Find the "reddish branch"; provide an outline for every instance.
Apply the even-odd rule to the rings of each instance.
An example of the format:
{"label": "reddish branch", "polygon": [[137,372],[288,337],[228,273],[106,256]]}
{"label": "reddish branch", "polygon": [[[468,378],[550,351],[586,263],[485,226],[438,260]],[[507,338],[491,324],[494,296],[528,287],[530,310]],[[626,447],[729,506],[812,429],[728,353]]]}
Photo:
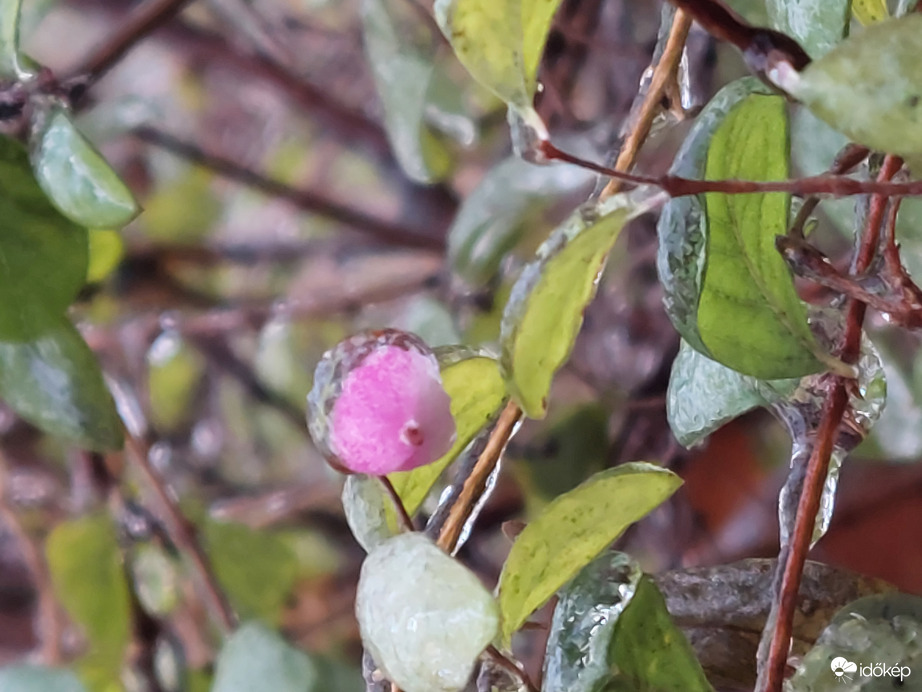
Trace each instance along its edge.
{"label": "reddish branch", "polygon": [[[777,589],[773,609],[777,614],[770,636],[767,657],[756,688],[757,692],[780,692],[783,683],[799,589],[805,562],[812,540],[816,516],[819,509],[827,475],[830,457],[837,440],[840,426],[848,404],[848,380],[840,377],[832,377],[829,397],[823,411],[813,450],[807,463],[807,470],[798,504],[792,536],[789,544],[780,552],[778,568],[781,578],[776,580]],[[861,273],[869,268],[876,254],[888,201],[885,194],[872,197],[865,228],[854,264],[854,271]],[[845,332],[840,358],[847,363],[855,363],[858,359],[866,304],[852,299],[848,304]],[[889,181],[901,168],[902,160],[889,154],[885,159],[877,179],[880,184]]]}

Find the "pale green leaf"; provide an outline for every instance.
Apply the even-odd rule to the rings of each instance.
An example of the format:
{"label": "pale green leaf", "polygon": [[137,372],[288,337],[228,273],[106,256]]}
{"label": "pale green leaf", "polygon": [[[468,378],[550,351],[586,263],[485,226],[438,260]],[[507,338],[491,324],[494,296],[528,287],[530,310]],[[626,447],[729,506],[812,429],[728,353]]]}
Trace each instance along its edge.
{"label": "pale green leaf", "polygon": [[421,533],[406,533],[392,538],[375,548],[363,563],[356,599],[356,612],[363,643],[378,665],[404,692],[458,692],[465,687],[476,659],[499,631],[499,618],[495,601],[476,576],[459,562],[450,557]]}
{"label": "pale green leaf", "polygon": [[240,627],[224,644],[217,659],[214,682],[210,692],[254,692],[259,689],[274,692],[321,692],[317,687],[318,673],[314,662],[304,653],[292,647],[278,634],[257,623],[248,623]]}
{"label": "pale green leaf", "polygon": [[185,342],[179,334],[173,331],[166,331],[159,335],[152,344],[147,354],[148,368],[148,388],[150,403],[150,419],[156,429],[163,433],[174,432],[192,416],[195,396],[199,389],[207,365],[202,354]]}
{"label": "pale green leaf", "polygon": [[392,473],[388,476],[401,499],[407,512],[412,515],[418,510],[444,469],[467,447],[474,438],[497,414],[507,399],[506,387],[495,359],[479,352],[467,349],[448,348],[435,350],[440,362],[442,382],[444,388],[451,398],[451,411],[456,427],[456,439],[450,450],[437,461],[407,472]]}
{"label": "pale green leaf", "polygon": [[809,55],[815,59],[829,52],[847,34],[851,15],[852,0],[766,0],[766,6],[771,22],[774,28],[796,39]]}
{"label": "pale green leaf", "polygon": [[21,416],[47,433],[73,441],[83,448],[102,451],[120,448],[122,444],[122,425],[111,396],[104,382],[96,357],[66,316],[44,319],[45,329],[30,341],[0,341],[0,398]]}
{"label": "pale green leaf", "polygon": [[342,494],[342,503],[347,523],[353,535],[365,551],[369,552],[382,542],[396,534],[395,510],[391,500],[379,478],[360,474],[349,474],[345,481]]}
{"label": "pale green leaf", "polygon": [[[704,196],[707,221],[707,259],[697,310],[698,331],[710,357],[739,372],[766,380],[799,376],[822,370],[822,352],[808,326],[805,307],[795,291],[790,271],[775,247],[775,237],[787,232],[790,199],[786,193],[733,195],[709,193]],[[751,94],[733,108],[715,132],[708,151],[705,175],[710,179],[782,180],[788,177],[788,124],[783,97]]]}
{"label": "pale green leaf", "polygon": [[33,76],[33,71],[27,68],[20,54],[20,20],[22,5],[22,0],[4,0],[0,6],[0,76],[7,79],[26,80]]}
{"label": "pale green leaf", "polygon": [[0,669],[0,692],[85,692],[85,689],[76,676],[69,671],[35,665],[19,664]]}
{"label": "pale green leaf", "polygon": [[546,414],[547,398],[553,377],[569,356],[583,320],[583,313],[596,292],[598,281],[608,255],[624,225],[631,219],[649,209],[653,198],[645,191],[612,196],[601,207],[580,209],[561,225],[538,250],[537,259],[525,267],[515,285],[504,312],[501,331],[502,363],[508,385],[525,414],[540,419]]}
{"label": "pale green leaf", "polygon": [[32,160],[35,175],[42,188],[58,209],[74,222],[86,227],[101,228],[121,228],[139,213],[139,208],[131,192],[96,149],[77,129],[68,113],[62,109],[53,109],[47,116],[47,122],[36,138]]}
{"label": "pale green leaf", "polygon": [[784,72],[770,75],[780,86],[806,105],[819,117],[854,141],[873,149],[909,157],[922,155],[922,72],[919,68],[919,57],[922,53],[922,14],[913,14],[873,24],[852,36],[822,58],[810,64],[800,73]]}
{"label": "pale green leaf", "polygon": [[508,641],[534,611],[541,606],[626,529],[664,501],[681,485],[681,480],[668,470],[643,462],[633,462],[598,473],[576,488],[552,501],[542,513],[523,530],[512,547],[499,580],[499,603],[503,621],[502,632],[504,641]]}

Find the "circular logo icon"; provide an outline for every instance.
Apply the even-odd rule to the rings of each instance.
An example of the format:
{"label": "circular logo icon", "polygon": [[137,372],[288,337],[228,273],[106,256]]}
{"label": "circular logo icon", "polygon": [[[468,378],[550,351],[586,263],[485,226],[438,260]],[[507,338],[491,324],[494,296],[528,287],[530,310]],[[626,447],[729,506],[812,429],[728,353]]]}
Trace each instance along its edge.
{"label": "circular logo icon", "polygon": [[844,676],[848,673],[853,673],[857,671],[857,664],[849,661],[843,657],[836,657],[831,662],[830,666],[835,676],[840,678]]}

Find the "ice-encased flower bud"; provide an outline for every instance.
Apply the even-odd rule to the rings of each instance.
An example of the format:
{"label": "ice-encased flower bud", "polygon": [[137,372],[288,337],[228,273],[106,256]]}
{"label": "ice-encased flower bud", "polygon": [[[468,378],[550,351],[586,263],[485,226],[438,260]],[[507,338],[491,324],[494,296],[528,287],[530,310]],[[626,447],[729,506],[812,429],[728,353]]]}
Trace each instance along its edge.
{"label": "ice-encased flower bud", "polygon": [[315,372],[314,385],[308,397],[308,423],[315,443],[331,464],[341,471],[379,475],[409,470],[434,462],[448,451],[455,438],[455,424],[450,409],[450,398],[443,388],[437,360],[426,344],[413,334],[391,329],[360,333],[345,340],[324,355]]}

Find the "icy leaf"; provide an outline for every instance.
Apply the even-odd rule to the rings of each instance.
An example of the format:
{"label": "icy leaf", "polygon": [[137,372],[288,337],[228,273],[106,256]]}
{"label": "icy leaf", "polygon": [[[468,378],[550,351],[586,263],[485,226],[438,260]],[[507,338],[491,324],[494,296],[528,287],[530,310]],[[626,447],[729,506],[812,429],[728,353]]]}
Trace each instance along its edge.
{"label": "icy leaf", "polygon": [[249,623],[240,627],[224,644],[217,659],[214,683],[211,692],[250,692],[254,690],[270,690],[274,692],[320,692],[317,682],[318,673],[314,662],[304,653],[294,648],[276,633],[259,624]]}
{"label": "icy leaf", "polygon": [[30,78],[34,75],[22,62],[19,50],[20,36],[20,17],[22,5],[22,0],[4,0],[0,8],[0,75],[5,79],[25,80]]}
{"label": "icy leaf", "polygon": [[32,157],[32,163],[36,178],[48,197],[63,214],[76,223],[89,228],[121,228],[135,217],[140,210],[131,192],[96,149],[77,129],[68,113],[61,109],[53,109],[47,116],[47,122],[37,136]]}
{"label": "icy leaf", "polygon": [[69,671],[34,665],[21,664],[0,668],[0,692],[87,692],[79,680]]}
{"label": "icy leaf", "polygon": [[504,312],[501,331],[502,363],[508,387],[527,416],[540,419],[546,414],[547,398],[553,377],[569,356],[583,320],[583,313],[595,294],[604,264],[623,226],[631,219],[649,210],[657,199],[644,189],[630,193],[612,196],[599,207],[582,207],[560,226],[538,250],[536,259],[525,267],[515,285]]}
{"label": "icy leaf", "polygon": [[885,20],[890,16],[886,0],[852,0],[852,12],[858,21],[865,26]]}
{"label": "icy leaf", "polygon": [[356,612],[363,642],[381,670],[405,692],[457,692],[465,687],[476,659],[498,633],[499,617],[495,601],[472,572],[443,552],[425,536],[416,533],[398,535],[381,544],[368,555],[362,567],[356,602]]}
{"label": "icy leaf", "polygon": [[682,340],[678,354],[673,363],[667,393],[667,416],[670,427],[677,441],[685,447],[691,447],[727,422],[754,408],[769,405],[792,393],[799,383],[798,379],[766,381],[741,374],[711,359],[694,349]]}
{"label": "icy leaf", "polygon": [[47,540],[45,548],[51,580],[57,597],[72,618],[83,629],[90,644],[89,651],[94,667],[103,678],[117,678],[125,648],[130,639],[130,595],[114,525],[108,514],[97,514],[59,524],[52,531]]}
{"label": "icy leaf", "polygon": [[203,526],[203,538],[217,578],[224,588],[234,608],[243,619],[255,618],[273,624],[279,620],[283,606],[291,591],[298,573],[298,563],[293,551],[285,541],[265,530],[254,530],[243,524],[208,520]]}
{"label": "icy leaf", "polygon": [[[702,353],[708,354],[700,335],[697,318],[698,304],[707,263],[708,224],[704,211],[704,197],[685,196],[670,199],[663,207],[657,227],[659,241],[657,261],[657,269],[664,292],[664,304],[667,313],[676,329],[689,344]],[[670,170],[670,175],[691,178],[703,178],[711,138],[732,109],[744,98],[752,93],[770,93],[758,79],[750,77],[732,82],[719,91],[701,112],[679,151]]]}
{"label": "icy leaf", "polygon": [[797,40],[810,56],[815,59],[825,54],[842,40],[847,33],[852,7],[852,0],[767,0],[766,6],[773,27]]}
{"label": "icy leaf", "polygon": [[448,347],[435,350],[439,361],[442,383],[451,400],[450,408],[456,427],[456,439],[446,454],[431,464],[406,472],[393,473],[388,476],[401,499],[407,512],[412,515],[418,510],[441,474],[450,463],[456,459],[482,429],[494,418],[505,403],[508,396],[505,385],[496,360],[484,352],[456,347]]}
{"label": "icy leaf", "polygon": [[452,162],[450,153],[435,133],[426,123],[428,96],[433,77],[434,65],[435,37],[430,34],[428,23],[419,21],[419,16],[412,6],[400,0],[363,0],[363,34],[368,60],[384,110],[385,127],[392,147],[401,166],[410,178],[422,182],[434,182],[444,177],[448,172]]}
{"label": "icy leaf", "polygon": [[0,398],[22,417],[48,433],[73,441],[84,449],[103,451],[121,448],[122,442],[121,422],[110,394],[104,382],[96,356],[66,317],[60,316],[46,322],[42,333],[27,341],[0,340]]}
{"label": "icy leaf", "polygon": [[810,64],[801,73],[787,72],[769,75],[780,87],[808,106],[815,114],[854,141],[873,149],[908,157],[922,155],[922,72],[918,67],[918,57],[922,52],[922,15],[913,14],[873,24],[851,37],[820,59]]}
{"label": "icy leaf", "polygon": [[819,637],[813,649],[806,654],[793,676],[785,682],[784,692],[884,692],[895,689],[916,689],[919,681],[912,679],[922,667],[922,597],[905,594],[884,594],[864,597],[842,608]]}
{"label": "icy leaf", "polygon": [[[807,324],[805,307],[795,291],[789,269],[775,247],[775,236],[786,234],[790,196],[783,193],[735,195],[709,193],[704,196],[707,224],[707,264],[702,281],[697,313],[698,329],[709,356],[741,373],[764,379],[781,379],[817,372],[823,367],[818,358],[822,353]],[[705,176],[710,179],[782,180],[788,177],[788,131],[784,100],[781,96],[753,94],[746,97],[730,111],[715,132],[708,149]]]}
{"label": "icy leaf", "polygon": [[348,475],[343,489],[342,501],[347,523],[355,538],[366,552],[370,552],[378,545],[394,535],[393,519],[389,520],[389,513],[393,516],[394,508],[379,478],[358,474]]}
{"label": "icy leaf", "polygon": [[682,482],[674,473],[648,463],[632,462],[596,474],[573,490],[557,498],[519,534],[504,565],[498,586],[500,607],[503,617],[503,640],[508,642],[512,634],[522,626],[529,616],[621,534],[630,525],[640,519],[668,498]]}
{"label": "icy leaf", "polygon": [[448,232],[448,260],[453,272],[462,278],[470,288],[482,287],[497,275],[502,259],[517,245],[525,230],[532,222],[537,221],[553,202],[586,186],[594,178],[592,173],[578,167],[555,163],[545,166],[536,166],[517,157],[512,157],[503,161],[487,172],[479,184],[463,202]]}
{"label": "icy leaf", "polygon": [[460,61],[477,80],[495,93],[510,106],[530,110],[536,87],[536,75],[553,17],[561,0],[436,0],[435,12],[438,23]]}

